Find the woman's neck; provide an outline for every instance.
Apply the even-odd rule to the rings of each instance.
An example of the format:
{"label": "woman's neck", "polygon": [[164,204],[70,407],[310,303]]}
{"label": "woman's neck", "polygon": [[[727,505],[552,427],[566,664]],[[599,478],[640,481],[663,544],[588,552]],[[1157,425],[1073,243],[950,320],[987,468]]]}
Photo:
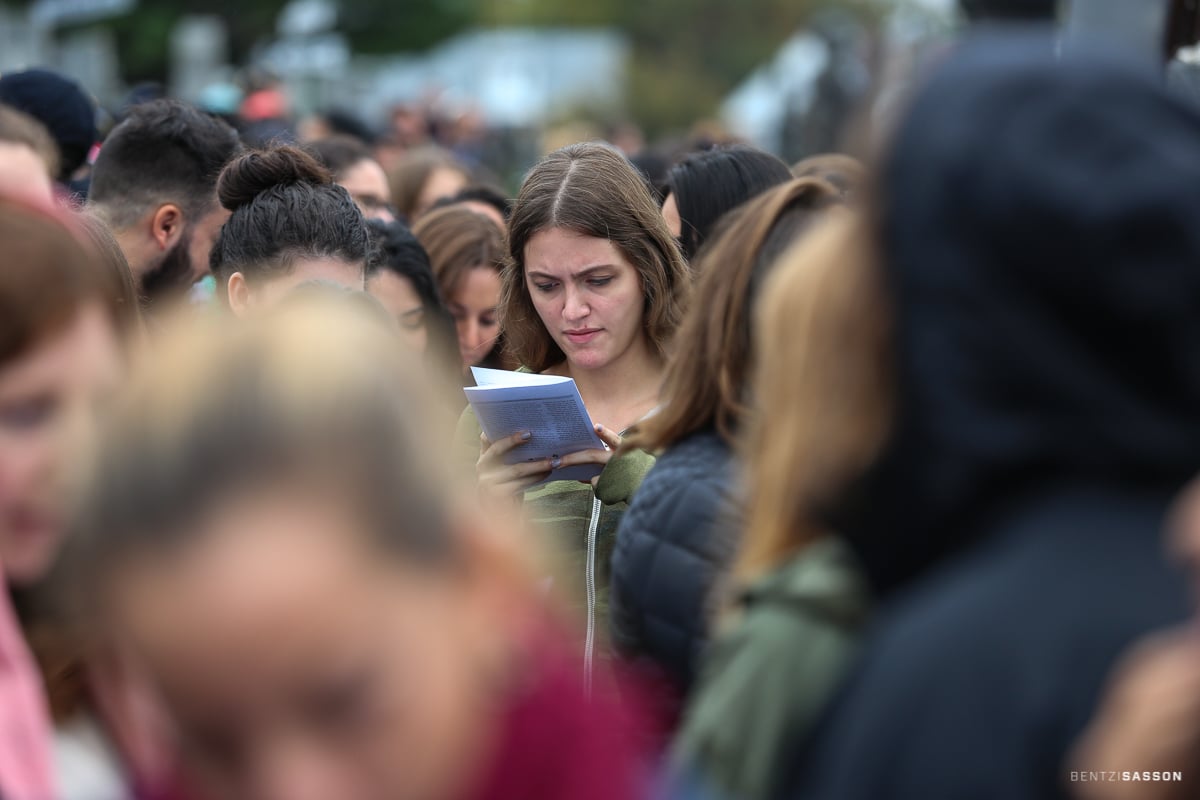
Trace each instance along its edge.
{"label": "woman's neck", "polygon": [[575,381],[584,402],[595,421],[618,430],[628,427],[654,408],[657,404],[662,381],[663,358],[643,339],[618,358],[602,367],[591,369],[580,368],[567,361],[551,370],[571,377]]}

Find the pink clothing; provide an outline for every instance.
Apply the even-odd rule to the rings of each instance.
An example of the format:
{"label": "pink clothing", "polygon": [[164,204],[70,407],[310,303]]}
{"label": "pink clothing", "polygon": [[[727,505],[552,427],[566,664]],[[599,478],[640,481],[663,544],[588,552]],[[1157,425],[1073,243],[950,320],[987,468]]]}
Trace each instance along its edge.
{"label": "pink clothing", "polygon": [[47,709],[42,682],[8,598],[7,589],[0,572],[0,796],[6,800],[54,800],[52,761],[52,728]]}

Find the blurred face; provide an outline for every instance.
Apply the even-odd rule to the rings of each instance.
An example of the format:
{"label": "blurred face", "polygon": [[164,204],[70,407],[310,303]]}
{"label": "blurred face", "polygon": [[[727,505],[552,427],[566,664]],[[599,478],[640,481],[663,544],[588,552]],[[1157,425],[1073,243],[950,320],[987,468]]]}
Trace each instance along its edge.
{"label": "blurred face", "polygon": [[488,733],[488,693],[495,693],[497,631],[505,626],[475,584],[459,572],[435,572],[406,566],[369,545],[356,519],[311,491],[250,495],[212,509],[182,550],[136,558],[113,577],[111,607],[120,636],[145,667],[181,740],[187,784],[207,790],[201,795],[236,800],[447,800],[461,795]]}
{"label": "blurred face", "polygon": [[210,254],[222,227],[231,215],[230,211],[222,207],[218,204],[193,224],[190,237],[189,254],[189,262],[191,266],[191,285],[210,273]]}
{"label": "blurred face", "polygon": [[290,292],[302,284],[312,281],[322,281],[335,284],[352,290],[361,291],[365,289],[364,265],[360,263],[345,262],[339,258],[325,258],[301,259],[294,262],[289,272],[264,278],[259,276],[251,286],[242,273],[234,273],[228,281],[228,295],[231,310],[240,317],[255,310],[269,308],[275,305]]}
{"label": "blurred face", "polygon": [[425,307],[410,280],[387,269],[381,269],[368,280],[368,291],[396,318],[401,331],[410,347],[416,352],[424,352],[427,342]]}
{"label": "blurred face", "polygon": [[1188,569],[1193,589],[1193,600],[1200,611],[1200,480],[1192,482],[1184,491],[1176,503],[1169,528],[1169,547],[1172,553]]}
{"label": "blurred face", "polygon": [[577,234],[558,227],[535,233],[525,247],[525,278],[530,297],[546,329],[564,353],[570,366],[579,369],[597,369],[610,365],[645,341],[643,326],[644,295],[639,273],[609,240]]}
{"label": "blurred face", "polygon": [[345,171],[338,182],[347,190],[366,218],[390,222],[395,220],[395,216],[391,209],[390,200],[390,191],[384,170],[375,160],[362,160]]}
{"label": "blurred face", "polygon": [[430,208],[434,203],[443,198],[451,197],[467,186],[468,178],[456,169],[445,167],[437,167],[430,174],[422,187],[417,199],[414,217],[419,216]]}
{"label": "blurred face", "polygon": [[33,149],[24,145],[0,141],[0,195],[18,198],[34,204],[43,206],[52,204],[54,200],[53,185],[45,164]]}
{"label": "blurred face", "polygon": [[662,215],[672,235],[678,240],[682,235],[682,221],[674,194],[669,194],[664,203],[662,209]]}
{"label": "blurred face", "polygon": [[492,267],[482,266],[468,270],[448,299],[447,305],[456,325],[462,363],[464,369],[480,364],[491,351],[500,332],[497,313],[502,288],[500,274]]}
{"label": "blurred face", "polygon": [[0,368],[0,563],[9,582],[18,586],[34,584],[47,573],[61,545],[66,473],[74,461],[73,456],[94,426],[97,407],[104,396],[114,389],[121,371],[119,344],[111,322],[98,303],[82,307],[68,325],[52,334],[24,354]]}

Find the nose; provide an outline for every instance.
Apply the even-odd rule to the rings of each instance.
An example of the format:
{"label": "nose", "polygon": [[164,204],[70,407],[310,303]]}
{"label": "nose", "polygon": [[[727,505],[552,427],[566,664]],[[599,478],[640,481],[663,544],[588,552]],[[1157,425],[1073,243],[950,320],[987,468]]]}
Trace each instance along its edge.
{"label": "nose", "polygon": [[469,360],[473,354],[484,342],[483,330],[478,321],[473,317],[459,321],[458,329],[460,349],[465,362]]}
{"label": "nose", "polygon": [[575,287],[568,285],[565,290],[563,316],[565,320],[572,323],[586,318],[590,313],[590,308],[583,293]]}

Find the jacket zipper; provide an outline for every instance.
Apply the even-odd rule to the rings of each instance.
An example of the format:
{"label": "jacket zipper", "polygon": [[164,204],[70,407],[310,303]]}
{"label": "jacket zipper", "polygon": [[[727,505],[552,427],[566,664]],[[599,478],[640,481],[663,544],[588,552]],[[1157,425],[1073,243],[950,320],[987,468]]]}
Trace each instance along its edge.
{"label": "jacket zipper", "polygon": [[598,497],[594,496],[587,537],[587,552],[585,568],[585,575],[587,602],[587,618],[584,661],[584,681],[585,693],[590,700],[592,691],[593,675],[593,664],[595,644],[596,607],[597,593],[595,581],[598,528],[602,504]]}

